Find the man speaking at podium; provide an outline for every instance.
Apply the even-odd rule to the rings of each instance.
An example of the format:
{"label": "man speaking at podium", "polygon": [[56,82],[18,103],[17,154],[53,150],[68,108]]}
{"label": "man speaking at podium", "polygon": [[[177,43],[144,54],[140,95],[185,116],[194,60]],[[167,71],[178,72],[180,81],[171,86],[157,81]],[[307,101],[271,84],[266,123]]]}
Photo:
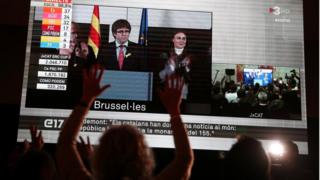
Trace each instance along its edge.
{"label": "man speaking at podium", "polygon": [[106,48],[102,47],[99,53],[98,58],[98,62],[105,67],[105,69],[111,70],[134,71],[146,71],[147,67],[146,59],[145,59],[142,47],[137,44],[133,42],[129,41],[129,38],[131,30],[131,25],[126,19],[120,19],[115,21],[112,25],[112,34],[115,39],[116,40],[108,44]]}

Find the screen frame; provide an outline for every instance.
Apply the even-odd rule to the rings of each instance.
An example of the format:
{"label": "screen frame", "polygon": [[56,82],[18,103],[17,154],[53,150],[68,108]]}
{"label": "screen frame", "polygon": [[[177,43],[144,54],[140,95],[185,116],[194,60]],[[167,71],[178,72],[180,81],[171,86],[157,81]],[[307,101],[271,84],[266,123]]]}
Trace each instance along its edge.
{"label": "screen frame", "polygon": [[[217,117],[210,119],[202,121],[202,122],[207,123],[213,123],[211,120],[215,123],[224,124],[246,125],[250,124],[251,125],[260,126],[277,127],[278,120],[263,119],[259,119],[260,123],[255,123],[256,119],[239,118],[231,117],[235,119],[230,120],[230,117]],[[158,114],[148,114],[148,118],[135,114],[137,113],[127,113],[119,114],[115,112],[108,112],[108,115],[102,112],[97,112],[93,111],[88,114],[88,118],[92,117],[93,118],[101,117],[106,118],[110,118],[125,119],[130,116],[134,120],[143,119],[151,121],[154,120],[166,122],[168,119],[168,115]],[[39,108],[35,109],[31,108],[24,108],[25,100],[25,89],[22,93],[21,110],[20,114],[27,116],[32,116],[36,112],[43,115],[47,114],[47,109],[43,109]],[[306,129],[306,118],[303,118],[303,120],[298,122],[294,121],[294,122],[283,120],[281,121],[289,128],[297,128]],[[206,116],[199,116],[197,117],[186,115],[182,117],[184,121],[192,123],[193,122],[203,118],[209,118]],[[56,108],[56,112],[62,117],[66,117],[70,114],[71,110],[57,109]],[[109,1],[111,2],[101,4],[111,6],[116,6],[116,1]],[[210,12],[214,12],[211,8],[206,8],[202,7],[198,10],[208,12],[206,11],[210,9]],[[27,44],[27,54],[25,63],[28,67],[28,50],[30,50],[30,44],[29,49]],[[298,147],[307,146],[305,142],[296,142],[300,145]],[[147,139],[158,138],[157,136],[147,135]],[[184,10],[190,10],[190,7],[186,6],[182,6],[181,9]],[[91,4],[86,1],[76,1],[82,4]],[[234,138],[230,138],[230,143],[225,143],[230,145],[234,142]],[[134,3],[129,3],[133,7],[142,7],[139,5],[134,5]],[[147,4],[146,6],[155,8],[157,7],[151,4]],[[28,76],[26,65],[25,70],[24,77]],[[19,132],[28,136],[25,131],[18,130]],[[24,79],[23,87],[26,88],[26,80]],[[219,141],[221,138],[214,138],[214,142]],[[231,146],[227,146],[223,149],[227,150]],[[28,37],[30,37],[31,33],[29,28]],[[36,4],[41,2],[36,2],[32,1],[31,4],[33,3]],[[19,141],[22,141],[21,137],[17,137]],[[198,139],[196,138],[190,138],[193,143],[195,141],[191,139]],[[200,146],[205,143],[200,141]],[[307,153],[306,149],[301,152]],[[302,111],[306,113],[306,109]],[[30,11],[30,18],[32,15]],[[304,75],[302,72],[302,79]],[[215,143],[210,142],[211,145]],[[172,148],[172,142],[170,146]],[[51,142],[48,138],[49,142]],[[299,144],[301,143],[304,145]]]}

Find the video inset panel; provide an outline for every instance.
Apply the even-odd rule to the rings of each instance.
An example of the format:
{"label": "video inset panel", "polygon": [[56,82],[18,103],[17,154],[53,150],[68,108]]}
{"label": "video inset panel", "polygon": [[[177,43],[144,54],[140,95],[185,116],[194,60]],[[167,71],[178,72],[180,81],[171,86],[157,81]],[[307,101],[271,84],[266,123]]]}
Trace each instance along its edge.
{"label": "video inset panel", "polygon": [[300,71],[299,69],[291,67],[282,67],[258,65],[228,64],[213,64],[213,72],[215,72],[212,91],[212,100],[211,107],[213,115],[217,115],[241,117],[277,119],[302,120],[301,107],[301,98]]}

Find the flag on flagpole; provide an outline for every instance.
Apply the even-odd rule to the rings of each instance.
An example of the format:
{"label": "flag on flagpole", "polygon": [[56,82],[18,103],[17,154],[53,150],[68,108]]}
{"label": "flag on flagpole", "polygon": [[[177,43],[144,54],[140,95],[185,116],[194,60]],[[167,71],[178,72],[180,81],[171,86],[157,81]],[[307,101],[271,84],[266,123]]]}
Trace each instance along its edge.
{"label": "flag on flagpole", "polygon": [[149,45],[147,43],[148,26],[148,18],[147,9],[145,8],[144,7],[142,11],[141,22],[140,28],[139,39],[139,44],[145,46]]}
{"label": "flag on flagpole", "polygon": [[88,40],[88,46],[89,44],[92,48],[94,52],[96,59],[98,54],[100,43],[100,39],[101,41],[100,34],[100,28],[99,11],[99,7],[98,5],[94,5],[93,13],[92,16],[91,23]]}

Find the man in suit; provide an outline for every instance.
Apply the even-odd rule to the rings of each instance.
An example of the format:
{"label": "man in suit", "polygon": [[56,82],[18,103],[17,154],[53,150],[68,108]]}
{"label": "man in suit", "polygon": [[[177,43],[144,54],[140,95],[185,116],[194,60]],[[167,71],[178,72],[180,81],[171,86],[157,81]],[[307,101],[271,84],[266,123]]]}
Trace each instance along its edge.
{"label": "man in suit", "polygon": [[99,53],[98,58],[99,63],[105,67],[105,69],[113,70],[132,71],[147,71],[147,65],[143,50],[144,48],[133,42],[129,41],[129,38],[131,30],[131,26],[128,21],[123,19],[119,19],[112,24],[112,32],[114,39],[116,40],[106,45],[108,46],[105,48],[102,47]]}
{"label": "man in suit", "polygon": [[83,81],[83,70],[85,69],[89,70],[92,65],[96,63],[96,61],[92,47],[87,44],[86,42],[80,41],[79,37],[80,33],[80,26],[76,23],[72,21],[71,28],[70,47],[67,49],[59,49],[59,55],[66,55],[69,57],[68,66],[67,93],[63,100],[64,102],[72,107],[77,103],[82,95]]}

